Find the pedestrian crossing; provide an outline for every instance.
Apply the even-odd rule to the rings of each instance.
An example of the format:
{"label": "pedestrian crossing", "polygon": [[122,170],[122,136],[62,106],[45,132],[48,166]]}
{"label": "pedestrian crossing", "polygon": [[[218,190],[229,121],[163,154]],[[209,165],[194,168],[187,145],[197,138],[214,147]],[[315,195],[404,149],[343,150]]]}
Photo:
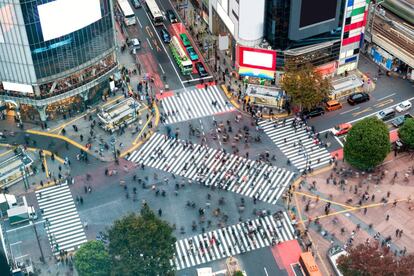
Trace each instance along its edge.
{"label": "pedestrian crossing", "polygon": [[213,85],[206,88],[193,89],[188,91],[177,93],[173,96],[164,98],[161,102],[163,110],[161,116],[161,123],[170,124],[213,115],[219,113],[233,111],[234,107],[229,103],[227,101],[216,85]]}
{"label": "pedestrian crossing", "polygon": [[264,162],[250,160],[237,155],[227,153],[222,150],[215,149],[185,141],[175,139],[156,133],[140,149],[132,153],[127,159],[131,161],[188,178],[208,187],[226,190],[273,204],[278,200],[293,177],[294,173],[285,169],[272,166]]}
{"label": "pedestrian crossing", "polygon": [[322,145],[317,137],[317,135],[312,132],[311,127],[308,126],[299,119],[290,118],[288,119],[275,121],[269,120],[263,120],[259,122],[259,125],[263,130],[296,168],[300,170],[311,168],[314,169],[325,165],[329,163],[331,159],[331,156],[324,145]]}
{"label": "pedestrian crossing", "polygon": [[56,256],[60,250],[73,251],[79,246],[87,241],[86,236],[75,205],[71,192],[67,184],[65,183],[36,191],[36,197],[40,208],[43,212],[42,215],[45,220],[45,227],[52,250]]}
{"label": "pedestrian crossing", "polygon": [[179,270],[240,254],[255,250],[286,241],[296,239],[295,232],[291,222],[286,212],[279,212],[275,214],[262,217],[215,230],[188,238],[178,240],[175,244],[176,253],[171,263]]}

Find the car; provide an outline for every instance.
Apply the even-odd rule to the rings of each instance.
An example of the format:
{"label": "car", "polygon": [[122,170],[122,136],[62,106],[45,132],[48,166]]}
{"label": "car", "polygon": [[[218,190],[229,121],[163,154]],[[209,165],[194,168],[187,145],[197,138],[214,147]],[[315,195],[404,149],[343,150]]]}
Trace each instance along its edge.
{"label": "car", "polygon": [[187,51],[190,57],[191,61],[196,61],[200,58],[199,57],[196,52],[192,46],[190,46],[186,48]]}
{"label": "car", "polygon": [[166,12],[166,16],[170,22],[171,23],[177,23],[178,21],[178,20],[175,14],[172,10],[167,10]]}
{"label": "car", "polygon": [[352,127],[353,126],[349,123],[345,123],[335,126],[335,127],[332,131],[333,134],[337,136],[343,135],[348,133],[348,132]]}
{"label": "car", "polygon": [[342,108],[342,104],[336,100],[331,100],[326,102],[326,107],[324,108],[328,111],[334,111]]}
{"label": "car", "polygon": [[412,118],[414,117],[410,114],[404,114],[406,115],[402,115],[395,118],[391,123],[394,127],[398,128],[399,127],[404,123],[406,119],[411,118]]}
{"label": "car", "polygon": [[192,46],[191,45],[191,43],[186,34],[183,33],[179,35],[183,43],[184,47]]}
{"label": "car", "polygon": [[198,62],[194,65],[196,65],[196,68],[200,77],[204,77],[208,75],[208,73],[205,68],[203,64],[200,62]]}
{"label": "car", "polygon": [[379,112],[376,116],[379,120],[386,121],[393,118],[394,117],[396,113],[394,109],[388,108],[390,109],[386,109]]}
{"label": "car", "polygon": [[129,39],[128,44],[130,51],[132,54],[136,54],[137,50],[139,50],[141,47],[140,40],[137,38],[131,38],[133,39]]}
{"label": "car", "polygon": [[166,28],[162,28],[160,31],[160,34],[162,39],[164,43],[170,43],[171,39],[171,35],[169,33]]}
{"label": "car", "polygon": [[411,102],[407,100],[408,101],[404,101],[400,103],[400,104],[395,107],[395,109],[396,111],[401,113],[402,112],[409,110],[412,106]]}
{"label": "car", "polygon": [[141,8],[142,7],[140,1],[138,0],[131,0],[132,4],[133,5],[135,9]]}
{"label": "car", "polygon": [[347,102],[351,105],[353,105],[368,101],[370,100],[370,96],[367,93],[363,92],[359,92],[357,93],[352,94],[347,98]]}
{"label": "car", "polygon": [[305,117],[307,117],[311,118],[319,116],[324,114],[325,112],[325,110],[321,107],[316,107],[310,110],[306,110],[302,111],[302,115]]}

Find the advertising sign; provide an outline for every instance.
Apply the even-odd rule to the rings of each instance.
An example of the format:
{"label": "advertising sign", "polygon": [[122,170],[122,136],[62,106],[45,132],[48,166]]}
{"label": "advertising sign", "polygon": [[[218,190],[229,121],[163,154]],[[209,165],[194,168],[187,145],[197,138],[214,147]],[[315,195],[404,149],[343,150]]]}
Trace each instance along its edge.
{"label": "advertising sign", "polygon": [[274,74],[276,70],[276,51],[272,50],[246,47],[237,45],[237,62],[240,76],[244,76],[253,77],[265,79],[274,79]]}

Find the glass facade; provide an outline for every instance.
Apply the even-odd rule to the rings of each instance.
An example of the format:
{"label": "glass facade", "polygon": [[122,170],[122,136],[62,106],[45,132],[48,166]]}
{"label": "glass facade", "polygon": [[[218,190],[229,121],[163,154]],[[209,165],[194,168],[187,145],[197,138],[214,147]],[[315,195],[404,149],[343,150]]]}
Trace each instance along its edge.
{"label": "glass facade", "polygon": [[57,38],[46,41],[44,41],[37,7],[42,4],[51,2],[53,0],[21,0],[21,8],[35,71],[37,79],[48,79],[59,78],[65,75],[66,71],[72,74],[72,69],[77,71],[89,66],[88,62],[98,58],[102,58],[105,53],[109,53],[111,49],[115,47],[114,42],[113,24],[111,13],[110,0],[100,0],[102,18],[95,22],[79,30]]}
{"label": "glass facade", "polygon": [[[313,45],[325,42],[341,39],[342,21],[343,15],[341,14],[338,27],[336,29],[329,32],[306,38],[299,40],[290,40],[288,35],[289,31],[289,24],[291,0],[266,0],[265,27],[265,38],[273,48],[278,51],[277,67],[279,68],[284,66],[286,57],[284,51]],[[296,61],[297,63],[306,62],[310,62],[316,66],[339,59],[340,43],[335,42],[332,46],[308,54],[300,57],[291,58],[291,61]],[[342,1],[342,6],[344,6],[344,1]],[[345,8],[341,7],[341,12]]]}

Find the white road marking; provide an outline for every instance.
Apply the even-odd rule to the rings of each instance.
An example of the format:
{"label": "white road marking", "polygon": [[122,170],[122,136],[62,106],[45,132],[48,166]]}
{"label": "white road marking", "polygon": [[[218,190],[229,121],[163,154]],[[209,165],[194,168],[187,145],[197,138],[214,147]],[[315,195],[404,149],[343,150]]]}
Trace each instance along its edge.
{"label": "white road marking", "polygon": [[268,276],[268,273],[266,267],[264,267],[264,271],[266,275],[267,276]]}
{"label": "white road marking", "polygon": [[153,49],[153,48],[148,38],[148,36],[146,39],[151,49],[152,51]]}
{"label": "white road marking", "polygon": [[[6,231],[7,233],[15,231],[29,227],[33,225],[31,222],[29,224],[19,227],[11,229]],[[44,220],[40,220],[40,221],[35,222],[35,224],[39,224],[44,222]]]}
{"label": "white road marking", "polygon": [[138,24],[139,24],[141,29],[142,29],[142,25],[138,17],[139,16],[135,16],[138,22]]}
{"label": "white road marking", "polygon": [[393,94],[388,95],[379,99],[376,100],[379,101],[380,101],[393,96],[397,93],[393,93]]}
{"label": "white road marking", "polygon": [[338,136],[334,135],[334,137],[341,146],[343,149],[344,145],[341,140],[340,140]]}
{"label": "white road marking", "polygon": [[23,241],[18,241],[14,243],[9,244],[11,245],[9,246],[14,246],[15,245],[23,243],[21,242]]}
{"label": "white road marking", "polygon": [[165,74],[165,72],[161,64],[160,63],[158,64],[161,69],[162,73]]}
{"label": "white road marking", "polygon": [[212,76],[208,76],[206,77],[193,79],[191,80],[183,81],[183,83],[187,83],[194,82],[202,80],[211,79],[214,77]]}
{"label": "white road marking", "polygon": [[360,109],[360,107],[356,107],[354,108],[340,113],[340,115],[346,114],[353,111]]}

